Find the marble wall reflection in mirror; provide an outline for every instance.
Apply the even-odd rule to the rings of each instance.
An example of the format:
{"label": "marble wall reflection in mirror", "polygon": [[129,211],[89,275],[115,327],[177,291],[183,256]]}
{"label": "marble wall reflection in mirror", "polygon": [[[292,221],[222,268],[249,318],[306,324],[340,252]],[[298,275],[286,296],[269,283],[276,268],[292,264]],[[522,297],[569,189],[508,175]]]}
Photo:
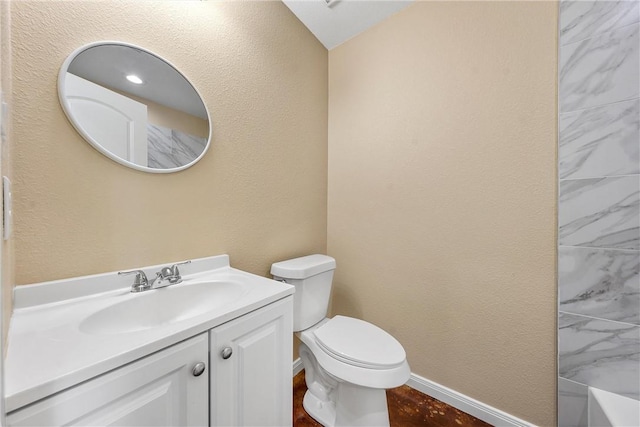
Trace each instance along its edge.
{"label": "marble wall reflection in mirror", "polygon": [[59,99],[68,118],[77,131],[96,149],[114,161],[138,170],[159,173],[180,171],[196,163],[207,151],[211,138],[211,122],[209,113],[200,95],[186,77],[167,61],[144,49],[130,44],[118,42],[96,42],[82,47],[73,52],[62,65],[58,79]]}

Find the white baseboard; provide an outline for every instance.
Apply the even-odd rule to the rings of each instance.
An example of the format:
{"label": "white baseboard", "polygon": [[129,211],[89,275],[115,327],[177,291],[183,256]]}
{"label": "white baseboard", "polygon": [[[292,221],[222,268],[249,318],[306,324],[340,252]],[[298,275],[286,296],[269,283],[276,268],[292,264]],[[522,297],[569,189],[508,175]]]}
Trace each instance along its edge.
{"label": "white baseboard", "polygon": [[[525,421],[498,409],[483,403],[456,391],[420,376],[412,373],[406,384],[410,387],[475,417],[492,425],[498,427],[508,426],[519,427],[534,427],[535,425]],[[303,370],[302,359],[297,358],[293,363],[293,377]]]}
{"label": "white baseboard", "polygon": [[473,416],[494,426],[506,426],[531,427],[535,425],[527,422],[505,412],[476,400],[463,394],[427,379],[412,373],[410,378],[406,384],[410,387],[441,401]]}

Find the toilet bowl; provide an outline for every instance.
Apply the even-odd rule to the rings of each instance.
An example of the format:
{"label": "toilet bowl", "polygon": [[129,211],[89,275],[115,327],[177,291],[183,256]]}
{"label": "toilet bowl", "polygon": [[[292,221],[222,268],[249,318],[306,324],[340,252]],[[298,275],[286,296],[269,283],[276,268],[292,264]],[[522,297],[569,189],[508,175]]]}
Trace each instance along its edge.
{"label": "toilet bowl", "polygon": [[335,262],[333,258],[323,255],[313,255],[272,264],[271,272],[276,280],[282,280],[295,286],[294,303],[294,330],[302,342],[299,351],[305,372],[307,388],[303,403],[305,411],[324,426],[390,426],[386,397],[386,389],[402,385],[409,379],[410,370],[403,347],[395,338],[377,326],[362,320],[344,316],[326,317]]}
{"label": "toilet bowl", "polygon": [[314,326],[296,334],[302,342],[299,351],[303,363],[308,390],[305,395],[303,405],[306,411],[315,419],[325,426],[389,426],[389,421],[386,394],[386,389],[403,385],[409,378],[410,372],[405,353],[398,341],[381,329],[367,322],[349,317],[336,316],[331,319],[326,318]]}

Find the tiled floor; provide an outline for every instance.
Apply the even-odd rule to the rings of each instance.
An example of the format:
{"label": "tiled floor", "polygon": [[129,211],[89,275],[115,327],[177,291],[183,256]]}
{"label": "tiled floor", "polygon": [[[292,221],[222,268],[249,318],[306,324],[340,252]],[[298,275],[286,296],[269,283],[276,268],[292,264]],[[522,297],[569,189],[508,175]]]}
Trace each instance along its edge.
{"label": "tiled floor", "polygon": [[[415,390],[407,386],[403,386],[387,391],[387,398],[391,427],[437,426],[442,427],[458,427],[462,426],[477,427],[486,427],[490,425],[450,406]],[[303,371],[294,377],[293,383],[294,387],[293,422],[294,427],[321,427],[321,425],[311,418],[303,409],[302,400],[307,389]]]}

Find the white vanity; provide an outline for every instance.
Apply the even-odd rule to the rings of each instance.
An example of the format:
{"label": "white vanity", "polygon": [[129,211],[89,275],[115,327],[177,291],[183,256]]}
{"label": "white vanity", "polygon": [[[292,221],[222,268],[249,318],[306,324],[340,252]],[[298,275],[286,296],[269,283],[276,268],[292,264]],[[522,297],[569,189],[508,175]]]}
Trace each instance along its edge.
{"label": "white vanity", "polygon": [[[116,272],[40,284],[17,287],[5,369],[7,421],[10,426],[41,425],[84,425],[240,426],[247,425],[280,426],[291,425],[292,403],[292,286],[231,268],[227,255],[197,259],[182,268],[183,283],[131,294],[132,277],[117,276]],[[158,271],[162,265],[142,269],[148,276]]]}

